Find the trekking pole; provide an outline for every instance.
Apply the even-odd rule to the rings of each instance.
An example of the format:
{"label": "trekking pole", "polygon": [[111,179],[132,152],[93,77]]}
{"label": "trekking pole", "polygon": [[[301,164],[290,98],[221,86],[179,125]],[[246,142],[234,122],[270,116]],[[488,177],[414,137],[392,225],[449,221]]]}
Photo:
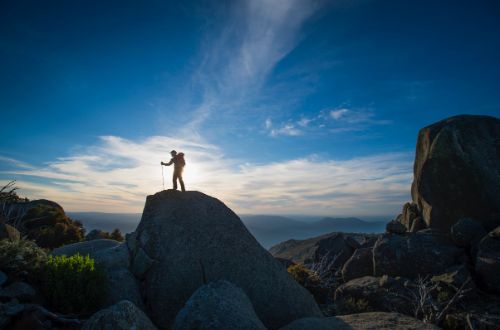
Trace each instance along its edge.
{"label": "trekking pole", "polygon": [[162,184],[163,190],[165,190],[164,183],[164,176],[163,165],[161,165],[162,173]]}

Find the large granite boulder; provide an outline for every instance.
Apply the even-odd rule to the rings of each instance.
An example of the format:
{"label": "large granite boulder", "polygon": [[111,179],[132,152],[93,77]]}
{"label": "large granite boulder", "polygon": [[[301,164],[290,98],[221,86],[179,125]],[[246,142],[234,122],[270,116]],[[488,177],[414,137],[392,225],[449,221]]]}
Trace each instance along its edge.
{"label": "large granite boulder", "polygon": [[195,292],[187,302],[183,309],[176,316],[173,330],[193,329],[204,330],[218,329],[223,330],[235,330],[239,329],[250,330],[262,330],[266,329],[257,316],[250,301],[244,292],[233,284],[229,282],[221,280],[222,281],[212,282],[199,288]]}
{"label": "large granite boulder", "polygon": [[226,280],[241,288],[249,298],[253,305],[256,313],[267,328],[277,328],[301,317],[322,315],[319,308],[310,294],[290,277],[283,268],[255,239],[248,231],[236,214],[217,199],[196,191],[184,192],[168,190],[147,197],[146,203],[141,221],[134,235],[127,236],[127,243],[132,252],[132,265],[136,264],[136,257],[142,260],[134,273],[143,279],[144,295],[150,315],[155,323],[163,329],[171,326],[177,314],[192,295],[200,286],[212,281]]}
{"label": "large granite boulder", "polygon": [[409,294],[407,289],[403,285],[403,280],[397,279],[387,276],[378,277],[366,276],[365,277],[357,278],[343,284],[336,289],[334,297],[338,311],[342,314],[347,314],[374,311],[394,312],[394,311],[405,314],[412,314],[411,306],[408,303]]}
{"label": "large granite boulder", "polygon": [[363,313],[324,318],[318,318],[310,317],[297,320],[280,329],[281,330],[330,330],[334,329],[343,330],[366,330],[385,329],[408,330],[439,330],[440,328],[431,324],[420,321],[412,317],[396,313],[376,312]]}
{"label": "large granite boulder", "polygon": [[479,244],[475,268],[477,273],[485,284],[492,290],[493,290],[500,294],[500,226],[493,230],[481,240]]}
{"label": "large granite boulder", "polygon": [[345,282],[349,281],[353,279],[365,276],[373,275],[373,255],[372,248],[358,248],[354,253],[348,261],[343,265],[342,272],[342,277]]}
{"label": "large granite boulder", "polygon": [[133,329],[150,330],[156,330],[156,328],[144,312],[143,312],[132,303],[128,301],[124,300],[112,306],[97,312],[90,317],[83,325],[82,330],[129,330]]}
{"label": "large granite boulder", "polygon": [[419,276],[424,276],[435,275],[441,273],[457,262],[459,257],[464,252],[453,244],[447,235],[427,229],[414,233],[409,233],[403,236],[401,235],[387,234],[380,236],[373,249],[374,273],[375,276],[389,275],[390,276],[400,276],[408,278],[416,278]]}
{"label": "large granite boulder", "polygon": [[422,213],[423,219],[429,227],[443,231],[448,231],[455,222],[464,217],[469,217],[479,220],[487,230],[491,230],[500,224],[500,119],[487,116],[472,116],[462,115],[443,120],[420,130],[416,150],[416,157],[414,165],[414,180],[412,186],[412,199]]}

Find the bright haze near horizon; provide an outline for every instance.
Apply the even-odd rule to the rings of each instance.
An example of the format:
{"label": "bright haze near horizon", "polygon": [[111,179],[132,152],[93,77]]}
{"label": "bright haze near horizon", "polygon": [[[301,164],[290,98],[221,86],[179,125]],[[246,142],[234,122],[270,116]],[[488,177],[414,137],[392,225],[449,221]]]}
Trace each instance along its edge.
{"label": "bright haze near horizon", "polygon": [[[0,184],[15,179],[23,197],[52,199],[70,211],[141,212],[146,196],[162,189],[160,161],[168,161],[172,148],[186,153],[185,179],[188,190],[198,190],[219,198],[239,214],[395,215],[410,197],[414,151],[418,129],[447,117],[464,113],[498,116],[500,112],[500,1],[454,1],[346,0],[318,1],[284,0],[212,1],[8,1],[0,3],[0,107],[2,122],[0,145]],[[164,168],[166,188],[170,187],[171,167]]]}

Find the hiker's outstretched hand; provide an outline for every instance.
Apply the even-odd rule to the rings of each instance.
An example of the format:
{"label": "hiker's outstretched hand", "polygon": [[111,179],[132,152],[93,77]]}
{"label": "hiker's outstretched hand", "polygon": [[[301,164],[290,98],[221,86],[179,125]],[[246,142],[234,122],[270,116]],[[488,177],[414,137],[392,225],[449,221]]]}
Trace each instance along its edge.
{"label": "hiker's outstretched hand", "polygon": [[165,165],[164,162],[161,161],[161,165]]}

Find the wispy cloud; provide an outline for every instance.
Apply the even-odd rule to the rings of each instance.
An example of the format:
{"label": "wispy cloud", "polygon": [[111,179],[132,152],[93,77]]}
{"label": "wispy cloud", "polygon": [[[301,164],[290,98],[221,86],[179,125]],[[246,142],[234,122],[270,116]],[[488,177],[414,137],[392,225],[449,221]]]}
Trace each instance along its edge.
{"label": "wispy cloud", "polygon": [[377,118],[373,110],[367,109],[351,109],[344,107],[322,110],[313,116],[307,117],[302,115],[297,119],[290,119],[284,122],[275,124],[271,118],[267,118],[265,122],[265,127],[269,135],[275,137],[281,135],[285,135],[292,136],[308,134],[323,134],[357,132],[367,130],[374,126],[391,124],[393,121]]}
{"label": "wispy cloud", "polygon": [[[1,171],[2,175],[17,179],[21,192],[31,198],[48,198],[59,202],[68,210],[78,210],[120,212],[137,212],[141,210],[146,196],[162,189],[162,175],[160,161],[165,160],[171,148],[185,151],[187,162],[185,180],[189,190],[199,190],[220,198],[237,212],[254,213],[362,214],[379,214],[396,213],[403,202],[408,201],[412,165],[411,154],[403,153],[382,154],[337,161],[322,158],[312,155],[308,157],[264,164],[245,163],[241,160],[229,158],[215,145],[157,136],[140,141],[132,141],[113,136],[102,137],[100,143],[70,157],[60,158],[41,167],[21,167],[16,170]],[[164,168],[165,186],[170,187],[171,168]]]}
{"label": "wispy cloud", "polygon": [[250,105],[263,96],[260,92],[269,75],[278,63],[297,46],[300,40],[302,25],[321,7],[318,1],[284,0],[248,0],[232,2],[228,17],[224,20],[222,26],[208,30],[199,66],[193,76],[193,82],[201,89],[201,100],[193,113],[190,121],[183,130],[192,131],[198,131],[207,120],[224,117],[236,113],[248,112]]}

